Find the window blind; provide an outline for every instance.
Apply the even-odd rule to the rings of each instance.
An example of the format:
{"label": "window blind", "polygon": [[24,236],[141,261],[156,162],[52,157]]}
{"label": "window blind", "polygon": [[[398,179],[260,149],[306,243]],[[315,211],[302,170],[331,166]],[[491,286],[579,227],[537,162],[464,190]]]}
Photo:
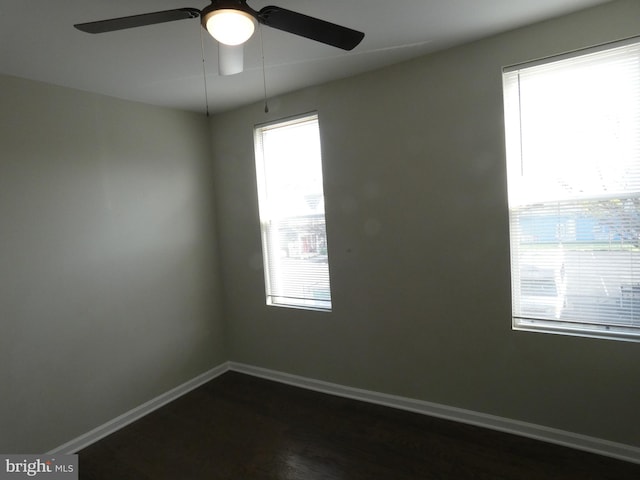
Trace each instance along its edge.
{"label": "window blind", "polygon": [[635,40],[506,69],[504,73],[505,113],[511,246],[513,318],[515,328],[637,339],[640,334],[640,44]]}
{"label": "window blind", "polygon": [[327,310],[331,310],[331,298],[325,218],[321,154],[318,118],[316,114],[258,127],[255,131],[256,157],[256,169],[258,177],[259,204],[265,274],[267,304]]}

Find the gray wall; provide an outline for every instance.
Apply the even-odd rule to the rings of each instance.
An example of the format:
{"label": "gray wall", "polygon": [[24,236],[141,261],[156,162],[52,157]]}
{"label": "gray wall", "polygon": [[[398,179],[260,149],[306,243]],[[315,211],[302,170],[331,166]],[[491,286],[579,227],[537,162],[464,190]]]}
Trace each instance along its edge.
{"label": "gray wall", "polygon": [[44,452],[64,443],[227,360],[221,314],[211,178],[211,153],[205,116],[146,106],[0,75],[0,452]]}
{"label": "gray wall", "polygon": [[[218,218],[230,355],[231,360],[367,389],[436,402],[640,446],[640,344],[511,331],[508,228],[500,67],[640,33],[640,1],[621,1],[505,34],[383,70],[272,99],[268,116],[259,104],[217,116],[212,121]],[[319,111],[323,153],[333,312],[323,313],[265,306],[252,137],[253,124],[313,110]]]}

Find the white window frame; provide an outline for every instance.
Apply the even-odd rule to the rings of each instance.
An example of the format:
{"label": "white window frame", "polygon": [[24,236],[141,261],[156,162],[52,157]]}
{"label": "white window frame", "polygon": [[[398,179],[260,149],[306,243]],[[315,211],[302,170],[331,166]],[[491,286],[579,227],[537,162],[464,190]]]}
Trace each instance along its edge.
{"label": "white window frame", "polygon": [[[512,288],[512,329],[518,330],[640,342],[640,312],[636,313],[635,307],[618,307],[626,311],[617,315],[631,315],[630,319],[612,321],[613,316],[610,312],[617,307],[607,307],[606,313],[599,314],[596,307],[581,319],[567,307],[569,275],[565,273],[566,260],[561,232],[557,234],[558,242],[554,246],[555,252],[560,252],[561,260],[553,260],[556,254],[542,253],[550,274],[548,279],[542,275],[536,279],[540,272],[527,273],[524,264],[530,262],[532,249],[522,248],[526,234],[524,223],[526,219],[523,213],[527,207],[529,216],[532,211],[542,217],[556,207],[558,212],[577,212],[579,202],[605,202],[612,199],[633,200],[640,198],[640,182],[634,179],[636,186],[632,191],[609,193],[592,196],[555,196],[551,190],[536,189],[537,184],[528,182],[525,177],[526,161],[536,157],[522,144],[527,126],[521,114],[522,102],[520,86],[521,74],[537,67],[544,68],[565,60],[581,59],[593,54],[612,52],[616,49],[640,46],[640,37],[621,41],[509,67],[503,69],[506,147],[509,197]],[[530,289],[529,280],[542,291],[546,282],[553,285],[554,291],[549,297],[549,307],[557,313],[530,313],[536,309],[522,307],[532,299],[522,292],[525,285]],[[640,296],[640,277],[627,264],[620,272],[629,270],[633,272],[633,280],[629,281],[629,275],[620,273],[620,298],[623,303],[623,287],[627,287],[627,301],[631,294],[631,302],[635,304],[636,288]],[[640,132],[640,106],[632,128]],[[640,172],[636,166],[640,161],[636,156],[633,160],[633,172]],[[570,230],[572,225],[561,225],[558,219],[556,228],[564,227]],[[634,247],[628,256],[640,256]],[[541,312],[545,303],[537,296]],[[635,265],[635,260],[631,258],[628,262]],[[524,281],[523,276],[533,275]],[[584,288],[579,292],[586,293],[588,289]],[[594,317],[599,315],[600,319],[594,321]],[[549,111],[550,118],[555,112]]]}
{"label": "white window frame", "polygon": [[[254,126],[255,157],[263,256],[266,305],[330,312],[332,308],[326,228],[324,209],[324,188],[322,178],[322,161],[319,118],[317,112],[313,112]],[[290,138],[292,143],[284,147],[264,146],[264,135],[279,130],[294,135],[296,127],[310,127],[314,123],[318,134],[306,143],[295,144],[295,137]],[[290,157],[305,158],[310,169],[297,172],[295,179],[287,179],[285,188],[279,181],[288,173],[277,163],[293,161]],[[313,190],[312,195],[304,196],[305,200],[281,195],[281,190],[307,192],[308,187]],[[314,150],[308,151],[310,145]]]}

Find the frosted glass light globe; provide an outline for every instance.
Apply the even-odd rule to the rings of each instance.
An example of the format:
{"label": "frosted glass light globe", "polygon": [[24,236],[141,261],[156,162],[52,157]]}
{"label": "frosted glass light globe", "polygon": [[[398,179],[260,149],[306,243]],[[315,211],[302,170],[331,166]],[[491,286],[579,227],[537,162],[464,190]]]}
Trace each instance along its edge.
{"label": "frosted glass light globe", "polygon": [[255,30],[255,18],[247,12],[233,9],[219,9],[213,11],[206,16],[206,27],[210,34],[219,42],[228,45],[239,45],[247,41],[253,34]]}

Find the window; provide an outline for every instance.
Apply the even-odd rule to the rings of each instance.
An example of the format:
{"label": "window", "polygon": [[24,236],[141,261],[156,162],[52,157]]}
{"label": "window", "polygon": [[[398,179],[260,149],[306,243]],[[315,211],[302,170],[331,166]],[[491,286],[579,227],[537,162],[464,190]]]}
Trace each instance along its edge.
{"label": "window", "polygon": [[255,133],[256,168],[258,180],[259,206],[262,236],[267,304],[274,305],[327,310],[331,310],[331,300],[326,231],[319,127],[317,114],[257,127]]}
{"label": "window", "polygon": [[518,329],[640,341],[640,40],[635,39],[504,69],[503,78],[504,91],[511,249],[513,327]]}

